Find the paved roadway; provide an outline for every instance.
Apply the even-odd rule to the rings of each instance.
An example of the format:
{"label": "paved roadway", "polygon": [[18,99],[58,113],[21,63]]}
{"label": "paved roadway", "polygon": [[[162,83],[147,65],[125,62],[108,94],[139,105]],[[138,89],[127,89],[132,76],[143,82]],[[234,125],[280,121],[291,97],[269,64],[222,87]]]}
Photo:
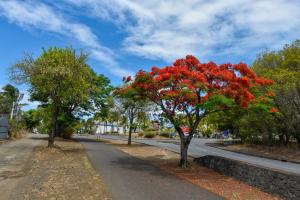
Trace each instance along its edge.
{"label": "paved roadway", "polygon": [[[269,168],[277,170],[282,171],[298,174],[300,175],[300,164],[275,160],[248,155],[232,152],[205,145],[205,143],[214,141],[209,139],[203,139],[193,138],[189,148],[189,154],[193,157],[199,157],[207,155],[215,155],[223,157],[241,161],[260,166],[265,168]],[[145,139],[133,139],[133,141],[159,147],[165,149],[170,150],[176,152],[180,152],[179,140],[167,140]],[[126,140],[126,138],[121,136],[100,135],[100,137],[104,138],[117,139],[121,139]]]}
{"label": "paved roadway", "polygon": [[188,182],[163,171],[147,162],[133,157],[121,151],[110,145],[105,144],[83,136],[75,136],[75,138],[81,142],[84,146],[94,167],[98,171],[106,185],[110,191],[113,200],[184,200],[207,200],[222,199],[222,198]]}

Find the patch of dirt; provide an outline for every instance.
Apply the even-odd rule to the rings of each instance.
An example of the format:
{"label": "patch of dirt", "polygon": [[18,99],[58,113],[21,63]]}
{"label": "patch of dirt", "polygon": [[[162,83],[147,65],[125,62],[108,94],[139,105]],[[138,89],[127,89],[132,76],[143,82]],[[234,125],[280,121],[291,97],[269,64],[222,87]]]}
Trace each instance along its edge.
{"label": "patch of dirt", "polygon": [[231,145],[225,146],[220,148],[227,150],[236,152],[240,153],[244,153],[252,155],[262,156],[268,158],[279,160],[289,161],[296,162],[300,163],[300,149],[284,147],[275,146],[269,147],[271,146],[259,145],[252,145],[245,144],[241,145]]}
{"label": "patch of dirt", "polygon": [[93,200],[110,199],[110,196],[99,176],[92,166],[87,156],[83,147],[79,142],[59,139],[55,140],[56,148],[46,148],[46,140],[43,145],[35,149],[31,158],[31,165],[29,173],[27,175],[19,184],[21,188],[19,192],[15,194],[17,198],[19,195],[25,200],[38,200],[42,199],[59,200]]}
{"label": "patch of dirt", "polygon": [[242,182],[237,180],[220,174],[210,169],[198,165],[192,161],[192,157],[188,159],[191,164],[190,168],[184,169],[178,167],[179,155],[173,152],[156,147],[135,143],[130,146],[126,145],[126,141],[116,140],[103,140],[117,147],[121,150],[135,157],[150,161],[155,165],[164,170],[170,173],[188,181],[196,185],[209,191],[219,195],[227,199],[238,200],[278,200],[282,198],[280,198],[264,192],[257,188],[246,184]]}

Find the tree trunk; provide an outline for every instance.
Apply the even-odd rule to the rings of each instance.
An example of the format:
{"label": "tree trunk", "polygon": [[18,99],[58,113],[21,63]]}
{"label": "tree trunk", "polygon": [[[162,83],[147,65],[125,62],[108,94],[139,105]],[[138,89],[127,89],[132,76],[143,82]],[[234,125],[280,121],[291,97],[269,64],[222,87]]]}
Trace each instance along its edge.
{"label": "tree trunk", "polygon": [[59,106],[55,106],[55,107],[52,114],[51,129],[51,131],[49,135],[48,142],[48,147],[53,147],[54,145],[54,138],[56,133],[57,127],[57,126],[58,110],[59,112],[58,107]]}
{"label": "tree trunk", "polygon": [[285,141],[284,146],[287,147],[289,143],[290,139],[290,136],[286,134],[285,137]]}
{"label": "tree trunk", "polygon": [[284,142],[284,137],[282,133],[280,136],[279,134],[279,146],[283,146]]}
{"label": "tree trunk", "polygon": [[131,145],[131,138],[133,126],[133,122],[134,118],[133,116],[130,116],[129,121],[129,130],[128,141],[128,145]]}
{"label": "tree trunk", "polygon": [[129,130],[128,141],[128,145],[131,145],[131,138],[132,130],[132,126],[130,124]]}
{"label": "tree trunk", "polygon": [[298,136],[296,136],[297,145],[297,149],[300,149],[300,135]]}
{"label": "tree trunk", "polygon": [[191,139],[190,137],[181,136],[181,143],[180,148],[181,152],[180,156],[181,155],[179,166],[183,168],[187,168],[188,166],[188,149]]}

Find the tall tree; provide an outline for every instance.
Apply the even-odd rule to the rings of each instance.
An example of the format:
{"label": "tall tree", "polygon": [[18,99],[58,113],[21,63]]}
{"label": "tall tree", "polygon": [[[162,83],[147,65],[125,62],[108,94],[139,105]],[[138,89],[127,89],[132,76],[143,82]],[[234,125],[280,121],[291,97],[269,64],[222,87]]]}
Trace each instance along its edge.
{"label": "tall tree", "polygon": [[42,105],[47,105],[51,111],[51,130],[49,134],[48,146],[50,147],[54,145],[54,137],[60,133],[58,133],[59,117],[61,113],[74,114],[72,115],[80,114],[84,111],[88,111],[96,105],[100,103],[101,98],[97,96],[106,93],[103,88],[108,87],[109,80],[102,76],[97,76],[87,63],[88,55],[82,51],[78,53],[73,48],[63,48],[51,47],[48,49],[44,49],[41,55],[36,60],[30,55],[25,55],[24,59],[13,66],[11,70],[11,78],[19,83],[28,83],[30,87],[31,100],[40,101]]}
{"label": "tall tree", "polygon": [[7,84],[2,88],[2,92],[0,94],[0,113],[9,114],[11,112],[13,104],[13,102],[16,102],[19,96],[19,92],[18,88],[15,87],[9,84]]}
{"label": "tall tree", "polygon": [[[119,109],[123,115],[127,117],[127,119],[129,126],[128,141],[128,145],[131,145],[132,137],[132,131],[136,128],[134,124],[137,120],[141,112],[142,112],[146,109],[147,105],[147,103],[144,98],[136,93],[136,91],[126,84],[124,86],[116,90],[115,90],[114,94],[116,95],[117,99],[117,104],[119,104]],[[125,82],[126,83],[130,82],[130,78],[129,76]]]}
{"label": "tall tree", "polygon": [[280,138],[281,142],[287,145],[291,136],[294,136],[297,140],[300,148],[300,39],[291,44],[286,46],[281,50],[277,51],[271,51],[263,52],[257,59],[254,63],[253,66],[254,71],[258,74],[272,79],[276,82],[269,89],[273,90],[276,94],[274,101],[276,106],[279,110],[281,114],[277,116],[277,122],[284,125],[281,130]]}
{"label": "tall tree", "polygon": [[[209,114],[225,110],[237,105],[243,108],[247,108],[249,103],[255,100],[256,96],[251,91],[252,88],[273,83],[272,81],[259,77],[245,64],[241,63],[233,65],[229,63],[218,65],[213,62],[205,63],[201,63],[193,56],[186,56],[186,58],[177,60],[173,65],[162,68],[153,67],[151,72],[139,71],[135,78],[127,88],[128,92],[132,90],[139,95],[146,98],[158,105],[161,109],[164,115],[173,125],[180,137],[181,141],[181,153],[180,166],[184,168],[187,167],[187,153],[190,142],[201,120]],[[184,114],[188,128],[182,128],[187,125],[182,123],[181,114]]]}

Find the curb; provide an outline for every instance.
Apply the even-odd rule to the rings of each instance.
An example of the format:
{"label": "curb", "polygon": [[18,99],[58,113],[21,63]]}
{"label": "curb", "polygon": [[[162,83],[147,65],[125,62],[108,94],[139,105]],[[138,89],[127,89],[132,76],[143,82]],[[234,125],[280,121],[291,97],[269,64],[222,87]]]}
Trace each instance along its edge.
{"label": "curb", "polygon": [[267,159],[280,161],[283,162],[287,162],[291,163],[300,164],[300,161],[288,160],[287,158],[287,160],[275,158],[262,155],[260,155],[252,153],[242,152],[233,150],[229,150],[221,147],[217,145],[209,144],[211,143],[206,143],[205,145],[219,149],[226,151],[242,154],[252,156],[263,158]]}

